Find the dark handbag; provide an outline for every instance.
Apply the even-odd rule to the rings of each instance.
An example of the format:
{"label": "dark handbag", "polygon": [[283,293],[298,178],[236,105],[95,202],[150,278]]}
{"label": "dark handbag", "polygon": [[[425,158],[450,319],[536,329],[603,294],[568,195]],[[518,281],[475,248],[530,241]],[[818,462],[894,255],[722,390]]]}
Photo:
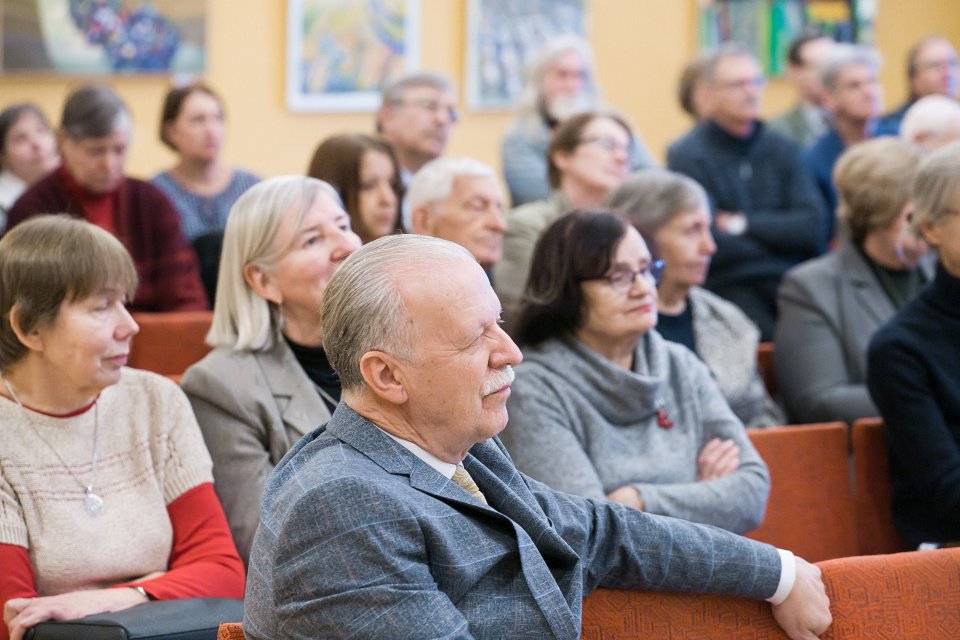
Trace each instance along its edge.
{"label": "dark handbag", "polygon": [[223,622],[240,622],[243,617],[243,601],[239,599],[195,598],[150,602],[120,611],[91,615],[80,619],[68,621],[47,621],[39,623],[25,633],[26,640],[216,640],[219,624]]}

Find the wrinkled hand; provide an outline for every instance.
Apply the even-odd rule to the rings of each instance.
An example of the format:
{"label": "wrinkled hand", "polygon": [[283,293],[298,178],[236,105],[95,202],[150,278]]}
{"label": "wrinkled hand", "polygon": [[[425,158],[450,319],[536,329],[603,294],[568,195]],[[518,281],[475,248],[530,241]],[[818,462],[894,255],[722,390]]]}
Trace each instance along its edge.
{"label": "wrinkled hand", "polygon": [[739,448],[732,439],[722,440],[714,438],[703,447],[697,459],[697,481],[709,480],[721,477],[734,472],[739,468]]}
{"label": "wrinkled hand", "polygon": [[3,611],[4,622],[9,628],[10,640],[21,640],[26,630],[43,621],[50,620],[73,620],[97,613],[116,611],[132,607],[145,602],[143,596],[133,589],[125,588],[78,591],[54,596],[27,598],[15,598],[7,601]]}
{"label": "wrinkled hand", "polygon": [[827,630],[833,620],[829,608],[829,602],[821,576],[821,570],[797,556],[796,579],[793,588],[787,598],[781,604],[772,606],[773,615],[784,632],[793,640],[814,640]]}
{"label": "wrinkled hand", "polygon": [[644,503],[641,495],[638,489],[631,485],[624,485],[606,495],[607,499],[612,502],[622,503],[642,511],[644,510]]}

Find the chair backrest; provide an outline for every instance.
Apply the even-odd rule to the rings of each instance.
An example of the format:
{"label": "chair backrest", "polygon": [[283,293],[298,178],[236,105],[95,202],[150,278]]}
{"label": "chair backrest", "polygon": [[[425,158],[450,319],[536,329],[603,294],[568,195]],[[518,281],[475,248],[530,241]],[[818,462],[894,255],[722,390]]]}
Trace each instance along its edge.
{"label": "chair backrest", "polygon": [[908,550],[909,546],[903,540],[894,527],[891,504],[892,496],[888,465],[888,455],[881,418],[863,418],[854,422],[852,429],[852,445],[854,476],[853,492],[860,554],[866,555],[891,553]]}
{"label": "chair backrest", "polygon": [[[914,552],[880,556],[859,556],[818,562],[831,603],[832,625],[821,638],[825,640],[859,640],[863,638],[895,638],[905,640],[960,637],[960,549],[946,549],[930,552]],[[672,640],[725,640],[729,638],[750,638],[754,640],[781,640],[787,637],[779,628],[767,603],[739,598],[656,592],[599,589],[584,600],[582,640],[633,640],[668,637]]]}
{"label": "chair backrest", "polygon": [[833,617],[832,627],[822,638],[826,640],[842,640],[857,638],[896,638],[900,640],[926,640],[934,638],[960,638],[960,548],[939,550],[841,558],[817,563],[822,570]]}
{"label": "chair backrest", "polygon": [[774,342],[763,342],[758,344],[757,357],[757,365],[768,393],[772,397],[776,398],[777,388],[774,367]]}
{"label": "chair backrest", "polygon": [[188,367],[201,359],[211,350],[204,341],[212,321],[212,311],[184,311],[163,313],[136,313],[132,315],[140,327],[140,331],[133,339],[128,363],[130,367],[148,370],[163,375],[178,375],[183,373]]}
{"label": "chair backrest", "polygon": [[770,469],[771,491],[764,520],[748,537],[790,550],[811,562],[858,554],[853,503],[849,479],[847,426],[841,422],[750,430],[747,434]]}
{"label": "chair backrest", "polygon": [[242,627],[242,623],[235,623],[221,623],[218,630],[217,640],[245,640],[245,636]]}

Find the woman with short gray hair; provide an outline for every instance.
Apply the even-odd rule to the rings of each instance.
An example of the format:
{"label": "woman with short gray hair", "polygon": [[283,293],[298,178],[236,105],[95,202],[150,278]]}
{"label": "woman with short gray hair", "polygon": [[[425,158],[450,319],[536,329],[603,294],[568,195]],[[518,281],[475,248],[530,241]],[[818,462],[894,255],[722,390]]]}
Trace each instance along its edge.
{"label": "woman with short gray hair", "polygon": [[647,241],[654,258],[664,260],[664,269],[658,288],[660,298],[657,331],[667,339],[685,345],[706,363],[735,414],[748,427],[764,427],[784,424],[783,412],[767,393],[757,367],[759,329],[738,307],[702,287],[716,247],[710,229],[711,217],[706,195],[701,186],[690,178],[670,171],[653,169],[630,175],[611,195],[608,205],[622,212]]}
{"label": "woman with short gray hair", "polygon": [[907,142],[891,137],[880,137],[853,146],[840,157],[833,174],[839,198],[838,214],[848,240],[832,253],[807,262],[787,272],[778,291],[778,323],[775,334],[775,369],[785,408],[794,422],[818,422],[840,420],[850,423],[859,418],[877,416],[877,410],[866,389],[867,348],[872,334],[918,293],[929,276],[919,265],[927,248],[907,226],[911,210],[911,186],[920,164],[919,151]]}
{"label": "woman with short gray hair", "polygon": [[227,219],[212,326],[206,341],[215,349],[186,372],[181,383],[190,400],[214,462],[215,485],[241,556],[246,562],[259,518],[259,504],[264,482],[275,464],[300,437],[328,418],[340,400],[340,382],[329,363],[323,345],[320,309],[326,285],[342,261],[361,245],[336,192],[328,183],[304,176],[282,176],[268,179],[252,187],[236,201]]}
{"label": "woman with short gray hair", "polygon": [[64,212],[102,227],[117,237],[133,257],[140,283],[136,297],[131,302],[131,310],[146,311],[202,310],[209,306],[200,279],[196,258],[181,230],[179,216],[167,198],[154,185],[125,176],[125,165],[130,144],[132,123],[129,111],[123,101],[110,87],[100,84],[87,84],[75,90],[66,100],[58,134],[62,162],[61,166],[36,183],[21,196],[8,213],[8,229],[38,214]]}

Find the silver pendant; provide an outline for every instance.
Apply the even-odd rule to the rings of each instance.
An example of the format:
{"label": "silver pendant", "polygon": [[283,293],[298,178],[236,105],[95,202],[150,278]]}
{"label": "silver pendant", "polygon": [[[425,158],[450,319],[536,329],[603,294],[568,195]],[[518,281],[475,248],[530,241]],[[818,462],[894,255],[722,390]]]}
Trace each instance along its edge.
{"label": "silver pendant", "polygon": [[96,518],[102,514],[103,508],[103,500],[95,493],[88,489],[85,493],[84,500],[84,509],[89,516]]}

